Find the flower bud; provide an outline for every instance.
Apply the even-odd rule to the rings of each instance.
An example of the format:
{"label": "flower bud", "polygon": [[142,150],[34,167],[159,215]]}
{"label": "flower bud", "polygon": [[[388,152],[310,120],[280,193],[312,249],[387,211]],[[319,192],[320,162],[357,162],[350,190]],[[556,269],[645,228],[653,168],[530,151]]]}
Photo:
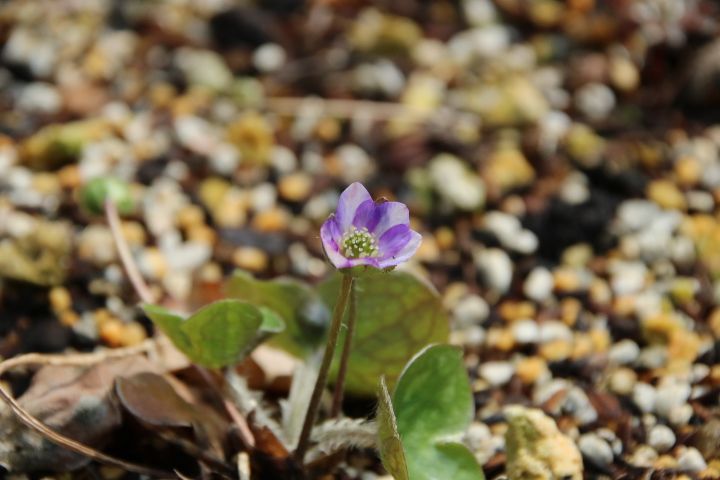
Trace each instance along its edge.
{"label": "flower bud", "polygon": [[80,201],[82,206],[87,210],[95,214],[102,214],[104,211],[104,204],[107,199],[115,203],[119,214],[130,214],[134,209],[134,203],[130,191],[129,185],[123,181],[113,177],[100,177],[91,180],[84,185],[80,193]]}

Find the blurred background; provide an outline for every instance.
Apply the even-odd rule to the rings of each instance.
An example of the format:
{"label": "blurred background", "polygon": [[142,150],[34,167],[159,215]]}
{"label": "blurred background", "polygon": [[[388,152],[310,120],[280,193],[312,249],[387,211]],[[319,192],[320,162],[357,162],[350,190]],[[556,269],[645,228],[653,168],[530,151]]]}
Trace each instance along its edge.
{"label": "blurred background", "polygon": [[[315,281],[328,273],[318,237],[319,225],[334,210],[339,191],[353,181],[362,181],[375,196],[398,199],[410,205],[413,225],[425,238],[410,268],[428,276],[453,314],[453,342],[466,347],[468,365],[488,416],[510,397],[539,406],[553,394],[535,387],[541,379],[568,379],[584,388],[567,409],[579,425],[616,425],[627,420],[629,430],[608,427],[631,459],[644,434],[632,434],[644,410],[630,401],[595,411],[596,393],[614,389],[629,399],[637,378],[657,386],[668,372],[684,377],[685,385],[713,389],[720,383],[716,338],[720,333],[720,226],[717,213],[720,196],[720,36],[720,4],[710,0],[466,0],[462,1],[264,0],[6,0],[0,3],[0,355],[135,345],[152,333],[148,320],[137,317],[136,298],[119,265],[108,226],[78,206],[78,190],[93,177],[112,176],[129,182],[137,208],[121,225],[142,273],[154,290],[191,309],[222,296],[222,279],[237,267],[263,278],[287,274]],[[713,415],[685,401],[673,419],[658,413],[684,439]],[[475,449],[482,461],[490,462],[501,449],[488,431]],[[616,371],[597,359],[597,353],[623,367],[615,388],[605,383]],[[713,449],[691,467],[700,472],[716,453]]]}

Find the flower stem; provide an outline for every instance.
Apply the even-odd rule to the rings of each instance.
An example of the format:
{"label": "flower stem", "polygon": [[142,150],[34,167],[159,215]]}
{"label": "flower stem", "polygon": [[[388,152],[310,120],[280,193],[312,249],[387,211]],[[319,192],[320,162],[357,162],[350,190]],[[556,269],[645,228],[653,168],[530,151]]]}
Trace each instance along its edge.
{"label": "flower stem", "polygon": [[120,220],[117,207],[113,201],[108,199],[104,204],[104,208],[107,221],[111,230],[116,247],[122,263],[131,284],[143,303],[153,303],[153,296],[149,288],[145,282],[132,255],[127,242],[122,232]]}
{"label": "flower stem", "polygon": [[349,310],[347,324],[347,330],[342,349],[340,363],[334,389],[333,401],[330,414],[331,419],[336,417],[341,413],[344,393],[344,387],[354,332],[356,320],[356,316],[357,300],[355,283],[353,283],[351,289],[349,304]]}
{"label": "flower stem", "polygon": [[334,355],[342,323],[342,319],[345,311],[352,286],[353,280],[352,276],[348,275],[342,275],[342,282],[337,302],[334,309],[332,321],[330,328],[326,347],[316,381],[308,407],[294,456],[297,461],[302,463],[309,444],[311,431],[317,415],[323,390],[325,389],[330,368]]}

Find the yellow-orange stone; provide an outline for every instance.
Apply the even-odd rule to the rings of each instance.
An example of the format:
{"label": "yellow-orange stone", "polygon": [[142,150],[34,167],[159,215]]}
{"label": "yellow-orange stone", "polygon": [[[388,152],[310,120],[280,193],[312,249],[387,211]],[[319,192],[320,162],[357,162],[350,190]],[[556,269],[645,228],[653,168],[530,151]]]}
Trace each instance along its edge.
{"label": "yellow-orange stone", "polygon": [[505,301],[499,307],[499,312],[501,317],[506,321],[511,323],[518,320],[530,318],[534,318],[536,311],[536,307],[532,302],[526,301]]}
{"label": "yellow-orange stone", "polygon": [[686,207],[686,202],[683,194],[672,181],[662,179],[651,182],[647,188],[647,194],[648,198],[659,205],[663,208],[668,209],[684,210]]}
{"label": "yellow-orange stone", "polygon": [[573,350],[573,343],[566,340],[559,339],[543,344],[540,348],[539,352],[542,357],[549,361],[559,361],[567,359],[571,354]]}
{"label": "yellow-orange stone", "polygon": [[549,371],[545,360],[540,357],[534,356],[530,357],[524,358],[517,363],[515,372],[518,377],[523,383],[528,384],[534,383]]}
{"label": "yellow-orange stone", "polygon": [[49,299],[51,307],[55,312],[60,313],[65,311],[69,309],[72,305],[72,299],[69,292],[66,288],[62,287],[53,287],[49,293]]}
{"label": "yellow-orange stone", "polygon": [[699,162],[695,157],[685,156],[677,160],[674,166],[674,171],[680,184],[687,187],[695,185],[699,180],[702,173],[702,169]]}
{"label": "yellow-orange stone", "polygon": [[495,348],[502,351],[511,351],[515,344],[514,335],[509,329],[501,328],[489,328],[487,336],[487,345],[492,348]]}
{"label": "yellow-orange stone", "polygon": [[232,259],[234,264],[238,267],[254,272],[259,272],[267,268],[269,261],[268,255],[263,250],[253,247],[246,246],[248,247],[239,247],[233,252]]}

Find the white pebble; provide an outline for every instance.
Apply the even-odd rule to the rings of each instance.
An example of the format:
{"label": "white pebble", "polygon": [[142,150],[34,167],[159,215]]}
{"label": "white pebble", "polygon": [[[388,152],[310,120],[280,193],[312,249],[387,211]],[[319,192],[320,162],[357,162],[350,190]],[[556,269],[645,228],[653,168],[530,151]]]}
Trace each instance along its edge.
{"label": "white pebble", "polygon": [[285,50],[280,45],[272,43],[267,43],[258,47],[253,54],[252,60],[255,67],[262,73],[268,73],[276,71],[284,65],[287,57]]}
{"label": "white pebble", "polygon": [[552,321],[547,321],[540,324],[539,333],[539,342],[544,343],[559,340],[571,341],[573,337],[572,331],[570,330],[568,326],[561,322],[556,320],[550,320]]}
{"label": "white pebble", "polygon": [[298,163],[295,153],[290,149],[286,147],[278,145],[275,145],[271,151],[270,162],[277,172],[281,174],[285,174],[290,173],[297,169]]}
{"label": "white pebble", "polygon": [[653,386],[646,383],[638,383],[633,387],[632,399],[636,406],[643,412],[648,413],[654,410],[657,394],[655,389]]}
{"label": "white pebble", "polygon": [[189,274],[181,272],[173,272],[173,274],[165,275],[162,279],[162,284],[166,291],[174,298],[180,300],[185,300],[189,295],[192,289],[192,278]]}
{"label": "white pebble", "polygon": [[490,361],[482,364],[479,369],[479,375],[492,386],[498,386],[503,385],[509,381],[514,373],[515,369],[513,365],[508,362],[498,361]]}
{"label": "white pebble", "polygon": [[512,327],[512,331],[515,341],[520,344],[529,344],[536,343],[539,338],[539,328],[536,322],[531,319],[522,319],[524,320],[519,320],[513,323]]}
{"label": "white pebble", "polygon": [[497,248],[490,248],[479,252],[475,256],[475,264],[483,275],[484,279],[489,287],[500,293],[505,293],[509,288],[512,280],[513,272],[513,265],[512,261],[506,252]]}
{"label": "white pebble", "polygon": [[240,155],[237,149],[231,144],[223,142],[218,145],[211,154],[209,158],[210,164],[213,170],[219,174],[229,176],[233,174],[240,163]]}
{"label": "white pebble", "polygon": [[689,398],[691,391],[691,387],[687,383],[678,381],[668,381],[663,383],[658,387],[655,405],[655,412],[667,419],[672,409],[685,403]]}
{"label": "white pebble", "polygon": [[608,443],[597,435],[593,433],[589,433],[581,436],[578,441],[578,446],[582,454],[598,466],[606,466],[612,463],[614,456],[612,449]]}
{"label": "white pebble", "polygon": [[619,395],[630,395],[632,392],[637,380],[637,374],[632,370],[628,368],[621,368],[616,370],[610,375],[608,384],[610,391]]}
{"label": "white pebble", "polygon": [[482,321],[486,319],[489,313],[489,307],[486,301],[478,295],[469,295],[459,300],[453,310],[453,317],[458,327],[464,327],[481,323]]}
{"label": "white pebble", "polygon": [[607,117],[615,106],[616,102],[615,96],[612,90],[604,84],[598,83],[590,83],[580,88],[575,94],[574,102],[577,109],[581,111],[585,116],[592,120],[601,120]]}
{"label": "white pebble", "polygon": [[559,392],[563,390],[567,390],[570,386],[566,379],[558,378],[537,386],[533,394],[533,403],[538,404],[542,404]]}
{"label": "white pebble", "polygon": [[663,345],[653,345],[643,348],[637,360],[637,365],[647,369],[654,369],[663,367],[667,360],[667,348]]}
{"label": "white pebble", "polygon": [[585,425],[596,421],[598,417],[597,412],[591,403],[589,399],[583,390],[577,387],[574,387],[569,390],[564,402],[563,409],[573,414],[573,417],[578,421],[580,425]]}
{"label": "white pebble", "polygon": [[488,441],[492,438],[492,434],[489,428],[486,424],[479,422],[473,422],[465,433],[465,443],[473,450],[479,448],[483,443]]}
{"label": "white pebble", "polygon": [[680,427],[688,424],[694,413],[692,406],[686,403],[685,404],[674,406],[669,412],[667,418],[670,424],[677,427]]}
{"label": "white pebble", "polygon": [[615,455],[621,455],[623,451],[623,445],[621,440],[617,437],[613,431],[607,428],[600,428],[594,432],[598,435],[598,436],[606,441],[610,446]]}
{"label": "white pebble", "polygon": [[686,196],[689,209],[701,212],[712,212],[714,208],[715,202],[712,194],[701,190],[694,190],[686,193]]}
{"label": "white pebble", "polygon": [[451,332],[451,342],[457,345],[461,345],[469,347],[480,347],[485,342],[486,334],[485,330],[481,327],[477,325],[473,325],[462,329]]}
{"label": "white pebble", "polygon": [[435,188],[439,194],[445,201],[461,210],[472,211],[482,206],[485,200],[485,188],[483,180],[459,158],[449,154],[441,154],[430,160],[429,173]]}
{"label": "white pebble", "polygon": [[618,229],[623,233],[638,231],[649,225],[660,211],[660,207],[656,204],[647,200],[634,199],[623,202],[618,208],[617,213]]}
{"label": "white pebble", "polygon": [[486,213],[483,219],[483,223],[484,227],[495,235],[502,244],[505,244],[511,241],[516,234],[521,230],[521,225],[519,219],[512,215],[498,211],[491,211]]}
{"label": "white pebble", "polygon": [[683,236],[678,236],[673,238],[670,247],[670,256],[673,261],[680,266],[689,266],[695,261],[696,255],[694,242],[690,238]]}
{"label": "white pebble", "polygon": [[618,261],[611,264],[609,268],[611,272],[611,279],[610,283],[613,291],[616,295],[625,295],[635,293],[641,290],[644,285],[647,272],[646,266],[640,262],[632,262]]}
{"label": "white pebble", "polygon": [[277,202],[277,191],[275,186],[271,183],[265,182],[253,188],[250,194],[250,201],[252,208],[255,212],[260,212],[268,210],[274,207]]}
{"label": "white pebble", "polygon": [[169,266],[172,270],[191,271],[197,269],[210,259],[212,255],[212,249],[210,245],[203,243],[190,241],[166,250],[163,252]]}
{"label": "white pebble", "polygon": [[554,284],[554,280],[551,272],[546,267],[536,267],[530,272],[525,281],[523,287],[523,291],[526,297],[537,302],[542,302],[551,296]]}
{"label": "white pebble", "polygon": [[536,235],[531,230],[523,229],[517,233],[513,240],[508,243],[508,248],[521,254],[528,255],[534,253],[539,245],[539,241]]}
{"label": "white pebble", "polygon": [[365,150],[358,146],[353,144],[344,144],[337,148],[335,152],[340,164],[340,176],[345,183],[350,183],[358,181],[365,181],[376,169],[375,163]]}
{"label": "white pebble", "polygon": [[175,118],[174,125],[175,133],[181,145],[198,154],[205,155],[212,153],[220,141],[220,135],[216,127],[204,119],[199,117],[186,115]]}
{"label": "white pebble", "polygon": [[650,431],[648,435],[648,444],[660,453],[662,453],[672,448],[675,443],[676,439],[675,435],[672,429],[662,424],[656,424]]}
{"label": "white pebble", "polygon": [[626,365],[631,364],[636,361],[640,353],[640,349],[636,342],[628,339],[623,339],[612,346],[609,351],[608,356],[610,361],[619,365]]}
{"label": "white pebble", "polygon": [[701,453],[694,447],[686,447],[678,458],[678,465],[681,470],[692,472],[699,472],[707,468],[707,465]]}
{"label": "white pebble", "polygon": [[39,82],[35,82],[28,85],[22,89],[17,102],[18,109],[43,114],[53,114],[59,111],[62,106],[62,98],[56,88],[47,83]]}
{"label": "white pebble", "polygon": [[647,445],[639,445],[633,453],[629,460],[630,464],[636,467],[645,468],[651,467],[652,465],[658,457],[658,454],[655,449]]}

